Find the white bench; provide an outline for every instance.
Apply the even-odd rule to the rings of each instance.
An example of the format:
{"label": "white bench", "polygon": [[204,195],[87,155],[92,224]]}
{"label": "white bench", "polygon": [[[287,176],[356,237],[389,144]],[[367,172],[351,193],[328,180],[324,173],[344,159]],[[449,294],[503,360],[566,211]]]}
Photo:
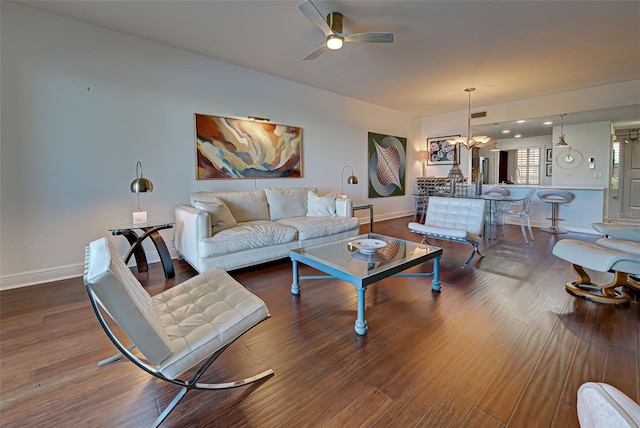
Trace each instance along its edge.
{"label": "white bench", "polygon": [[467,267],[476,253],[482,258],[483,257],[478,248],[483,233],[485,217],[485,201],[481,199],[439,197],[431,196],[428,201],[426,216],[424,223],[410,222],[408,226],[410,230],[423,236],[422,242],[428,243],[427,238],[441,239],[473,245],[473,251],[461,268]]}

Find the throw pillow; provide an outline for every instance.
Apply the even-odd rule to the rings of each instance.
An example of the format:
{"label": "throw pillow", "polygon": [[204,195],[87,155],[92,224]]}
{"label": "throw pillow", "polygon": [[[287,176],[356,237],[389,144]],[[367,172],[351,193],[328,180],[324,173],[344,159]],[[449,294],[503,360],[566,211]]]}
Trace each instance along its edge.
{"label": "throw pillow", "polygon": [[222,230],[236,226],[237,223],[231,212],[222,200],[214,200],[210,202],[195,202],[194,205],[197,208],[207,212],[210,216],[212,227],[212,233],[216,233]]}
{"label": "throw pillow", "polygon": [[316,190],[315,188],[266,188],[265,192],[269,207],[270,220],[275,221],[283,218],[287,218],[304,216],[307,212],[307,191]]}
{"label": "throw pillow", "polygon": [[316,192],[308,191],[308,207],[307,216],[312,217],[336,217],[336,207],[334,195],[332,192],[324,196],[319,196]]}

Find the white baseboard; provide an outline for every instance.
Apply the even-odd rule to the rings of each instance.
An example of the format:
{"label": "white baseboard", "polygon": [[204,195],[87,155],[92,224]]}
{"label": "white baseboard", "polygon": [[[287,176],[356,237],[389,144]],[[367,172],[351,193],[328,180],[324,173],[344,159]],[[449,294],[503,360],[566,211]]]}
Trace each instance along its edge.
{"label": "white baseboard", "polygon": [[[70,265],[13,274],[0,277],[0,291],[24,287],[33,285],[53,282],[73,278],[82,277],[84,273],[84,263],[79,263]],[[161,261],[158,253],[154,250],[146,253],[147,263],[156,263]],[[177,258],[177,252],[173,246],[173,242],[166,242],[172,260]],[[128,264],[129,267],[135,267],[135,257],[132,257]]]}
{"label": "white baseboard", "polygon": [[[388,220],[403,217],[409,216],[413,216],[413,210],[408,210],[406,211],[402,211],[390,213],[387,213],[383,215],[376,215],[374,211],[374,222]],[[369,225],[369,215],[363,217],[359,217],[359,221],[361,225]]]}

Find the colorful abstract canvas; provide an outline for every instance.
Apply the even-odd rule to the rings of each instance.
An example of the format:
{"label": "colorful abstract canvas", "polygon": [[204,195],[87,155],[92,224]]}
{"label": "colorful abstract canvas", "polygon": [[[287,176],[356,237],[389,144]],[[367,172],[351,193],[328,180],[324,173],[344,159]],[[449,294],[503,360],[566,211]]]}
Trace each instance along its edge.
{"label": "colorful abstract canvas", "polygon": [[302,177],[302,130],[298,127],[248,120],[195,114],[196,164],[196,176],[197,180],[210,179],[222,179]]}
{"label": "colorful abstract canvas", "polygon": [[405,194],[406,145],[408,140],[404,138],[368,132],[368,156],[369,162],[368,166],[369,176],[369,198],[396,196],[401,196]]}

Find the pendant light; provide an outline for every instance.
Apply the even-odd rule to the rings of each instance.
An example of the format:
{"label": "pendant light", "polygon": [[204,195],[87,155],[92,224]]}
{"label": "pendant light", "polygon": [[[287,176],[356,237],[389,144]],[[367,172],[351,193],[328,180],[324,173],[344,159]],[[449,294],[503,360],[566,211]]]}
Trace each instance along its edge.
{"label": "pendant light", "polygon": [[493,123],[494,127],[494,139],[493,146],[490,151],[494,152],[498,152],[501,151],[501,150],[498,145],[498,123]]}
{"label": "pendant light", "polygon": [[490,141],[490,137],[484,136],[480,136],[473,138],[471,132],[471,128],[470,124],[471,120],[471,92],[475,91],[475,88],[468,88],[464,91],[469,93],[469,98],[468,105],[467,128],[467,137],[460,137],[453,139],[447,141],[451,144],[459,144],[463,146],[468,150],[469,150],[476,146],[485,144]]}
{"label": "pendant light", "polygon": [[560,136],[558,141],[555,146],[558,147],[565,147],[570,146],[566,143],[563,130],[563,122],[564,116],[567,114],[562,114],[560,115],[561,119],[561,125]]}

